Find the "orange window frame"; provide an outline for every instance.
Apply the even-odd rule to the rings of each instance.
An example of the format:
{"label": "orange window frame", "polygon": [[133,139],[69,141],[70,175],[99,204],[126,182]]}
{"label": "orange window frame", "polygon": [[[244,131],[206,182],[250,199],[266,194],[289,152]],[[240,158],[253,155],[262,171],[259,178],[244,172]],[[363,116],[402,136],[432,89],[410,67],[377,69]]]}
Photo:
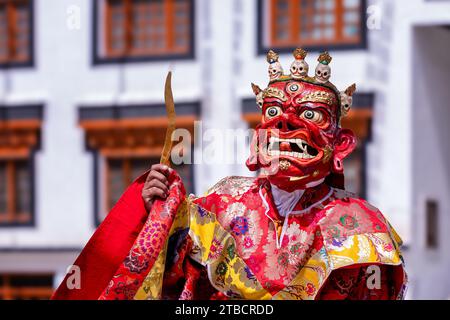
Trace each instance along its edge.
{"label": "orange window frame", "polygon": [[[123,36],[124,48],[119,50],[115,50],[113,43],[113,12],[111,0],[105,0],[105,44],[107,57],[117,58],[118,57],[148,56],[166,54],[185,54],[189,53],[191,44],[190,38],[192,35],[190,28],[192,28],[192,18],[190,14],[191,6],[193,5],[191,1],[187,1],[183,4],[176,4],[176,0],[163,0],[163,15],[165,18],[164,28],[166,45],[159,49],[155,48],[146,48],[138,49],[133,47],[134,36],[133,31],[133,11],[134,7],[133,0],[121,0],[123,4],[122,9],[122,13],[124,17],[123,26]],[[189,32],[185,33],[184,37],[186,41],[184,46],[177,46],[175,39],[175,22],[180,23],[182,20],[177,21],[175,11],[177,5],[186,5],[187,18],[182,22],[189,27]],[[150,23],[150,25],[157,26],[157,24]],[[140,21],[146,27],[148,25]]]}
{"label": "orange window frame", "polygon": [[[125,161],[122,165],[123,176],[125,188],[132,182],[133,176],[132,170],[133,170],[132,162],[141,159],[148,159],[148,169],[150,168],[151,160],[160,158],[163,147],[164,139],[168,122],[167,117],[148,117],[144,118],[110,119],[96,120],[84,120],[80,122],[80,126],[85,130],[86,134],[87,144],[91,150],[95,150],[98,154],[101,165],[97,173],[98,181],[96,184],[98,207],[95,213],[95,221],[98,225],[111,208],[110,204],[112,199],[110,171],[109,164],[109,160],[114,160]],[[197,115],[179,115],[176,120],[176,127],[187,129],[193,136],[194,128],[194,123],[198,119]]]}
{"label": "orange window frame", "polygon": [[[18,17],[17,10],[17,5],[26,5],[27,8],[30,8],[30,0],[0,0],[0,7],[3,7],[5,9],[6,19],[6,26],[7,28],[6,33],[8,38],[7,45],[8,50],[6,56],[0,56],[0,64],[8,63],[21,62],[25,62],[29,60],[31,53],[29,49],[22,55],[17,55],[18,48],[18,44],[16,40],[18,32],[28,32],[27,36],[25,37],[27,39],[27,48],[29,48],[29,33],[31,32],[31,25],[28,25],[28,30],[21,30],[17,28],[17,21]],[[29,10],[28,15],[33,14]]]}
{"label": "orange window frame", "polygon": [[0,212],[0,224],[6,224],[15,223],[24,224],[30,222],[32,217],[31,210],[26,212],[18,212],[16,204],[19,196],[16,191],[17,189],[17,162],[26,162],[29,160],[26,158],[20,158],[18,159],[5,159],[7,160],[0,159],[0,161],[6,164],[5,168],[6,174],[6,212]]}
{"label": "orange window frame", "polygon": [[[12,120],[5,120],[0,119],[0,161],[5,164],[6,184],[5,188],[6,192],[6,212],[0,212],[0,225],[18,224],[21,225],[30,224],[33,220],[32,195],[33,189],[33,174],[31,166],[34,160],[32,151],[38,146],[41,126],[41,120],[36,119]],[[28,196],[30,197],[31,205],[26,212],[18,212],[16,205],[20,196],[16,193],[18,180],[17,175],[19,163],[27,163],[27,172],[29,184]]]}
{"label": "orange window frame", "polygon": [[[103,213],[106,214],[111,210],[113,206],[112,201],[113,196],[111,187],[112,183],[111,176],[111,169],[109,163],[115,160],[121,162],[121,171],[122,181],[124,188],[121,192],[122,194],[129,185],[138,177],[133,175],[133,162],[137,160],[143,160],[149,165],[139,174],[143,174],[146,170],[150,169],[151,165],[158,163],[162,152],[151,152],[148,156],[144,157],[138,155],[134,156],[120,157],[108,157],[105,159],[104,174],[104,202],[107,212]],[[188,177],[184,176],[181,171],[178,171],[180,168],[175,165],[172,167],[179,173],[182,178],[188,178],[189,181],[184,181],[186,190],[190,190],[187,184],[191,185],[193,181],[192,172],[190,172]]]}
{"label": "orange window frame", "polygon": [[[269,30],[270,34],[269,36],[270,46],[279,47],[314,46],[320,46],[325,44],[330,45],[349,45],[361,43],[362,38],[361,34],[362,30],[359,30],[360,31],[357,36],[349,37],[344,36],[344,15],[346,12],[344,5],[344,0],[335,0],[334,13],[335,22],[334,25],[335,35],[333,38],[303,39],[299,35],[301,32],[301,25],[299,17],[302,9],[300,4],[300,0],[283,0],[287,1],[288,9],[287,8],[288,13],[287,17],[288,21],[288,36],[286,40],[279,39],[277,36],[277,31],[279,27],[277,17],[281,14],[277,5],[279,0],[269,0],[269,21],[270,25]],[[312,10],[309,8],[308,12],[312,17],[316,13],[320,14],[325,12],[329,12],[331,10]],[[356,8],[349,11],[360,11],[362,3],[360,1],[360,5]],[[360,29],[360,25],[355,23],[358,27]]]}
{"label": "orange window frame", "polygon": [[[144,159],[149,158],[147,157],[145,158],[137,156],[133,156],[129,157],[105,157],[104,176],[104,207],[106,210],[105,214],[112,209],[111,201],[113,196],[111,187],[112,183],[111,178],[111,172],[110,161],[116,160],[121,162],[121,174],[123,179],[122,183],[125,188],[131,184],[134,178],[132,172],[133,171],[132,164],[133,160]],[[153,156],[157,157],[160,153],[155,153],[149,156],[150,159]],[[149,162],[149,169],[150,167],[150,160]],[[126,190],[122,190],[123,193]]]}
{"label": "orange window frame", "polygon": [[[22,277],[17,275],[4,274],[0,276],[1,283],[0,288],[0,300],[11,300],[22,299],[26,300],[33,299],[38,299],[47,300],[52,296],[54,289],[50,286],[15,286],[11,283],[13,278]],[[26,275],[26,277],[33,277],[33,275]],[[42,277],[42,275],[37,275],[38,277]],[[48,277],[52,277],[49,274]]]}

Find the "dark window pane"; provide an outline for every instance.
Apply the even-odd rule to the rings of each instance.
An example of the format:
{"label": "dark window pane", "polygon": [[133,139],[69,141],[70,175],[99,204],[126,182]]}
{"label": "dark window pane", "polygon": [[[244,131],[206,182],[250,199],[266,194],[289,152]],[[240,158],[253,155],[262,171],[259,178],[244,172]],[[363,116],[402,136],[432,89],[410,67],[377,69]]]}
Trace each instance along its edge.
{"label": "dark window pane", "polygon": [[51,287],[53,284],[53,279],[51,276],[41,275],[12,275],[10,278],[10,285],[14,287]]}
{"label": "dark window pane", "polygon": [[123,166],[123,161],[114,159],[108,161],[108,171],[109,179],[107,189],[109,192],[108,196],[109,202],[109,209],[111,209],[117,202],[125,189]]}
{"label": "dark window pane", "polygon": [[150,169],[152,165],[158,163],[160,159],[150,159],[152,160],[146,159],[133,159],[131,162],[132,181],[133,181],[140,176],[146,171]]}
{"label": "dark window pane", "polygon": [[23,275],[19,274],[0,274],[0,299],[7,300],[48,300],[52,294],[53,290],[53,277],[51,274],[45,275],[38,274],[34,275],[30,274]]}
{"label": "dark window pane", "polygon": [[6,188],[7,184],[6,167],[6,163],[4,162],[0,162],[0,215],[6,214],[7,208],[7,190]]}
{"label": "dark window pane", "polygon": [[428,200],[426,203],[426,246],[430,249],[434,249],[438,248],[438,235],[439,237],[438,228],[439,224],[438,209],[438,205],[437,201],[433,200]]}
{"label": "dark window pane", "polygon": [[29,164],[25,161],[17,161],[15,164],[15,183],[16,191],[15,189],[16,200],[15,198],[16,204],[16,209],[17,213],[31,213],[31,190]]}
{"label": "dark window pane", "polygon": [[289,5],[288,0],[279,0],[277,4],[277,9],[280,10],[287,10]]}

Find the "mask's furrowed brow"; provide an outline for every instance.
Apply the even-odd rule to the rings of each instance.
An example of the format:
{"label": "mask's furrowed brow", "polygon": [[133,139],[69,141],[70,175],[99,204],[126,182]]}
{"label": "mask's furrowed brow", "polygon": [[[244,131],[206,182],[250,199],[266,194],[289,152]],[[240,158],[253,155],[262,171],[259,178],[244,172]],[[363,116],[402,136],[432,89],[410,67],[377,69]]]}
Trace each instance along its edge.
{"label": "mask's furrowed brow", "polygon": [[300,108],[306,108],[315,109],[320,108],[326,110],[331,116],[330,106],[325,104],[319,103],[318,103],[305,102],[299,105]]}
{"label": "mask's furrowed brow", "polygon": [[333,112],[333,110],[329,110],[334,107],[325,104],[319,103],[305,102],[301,104],[300,103],[299,109],[300,107],[300,112],[302,112],[306,109],[318,109],[327,113],[331,120],[332,118],[333,120],[334,121],[338,121],[339,117],[336,110],[336,112]]}
{"label": "mask's furrowed brow", "polygon": [[266,106],[276,106],[283,107],[283,102],[276,98],[266,98],[263,103],[263,107]]}

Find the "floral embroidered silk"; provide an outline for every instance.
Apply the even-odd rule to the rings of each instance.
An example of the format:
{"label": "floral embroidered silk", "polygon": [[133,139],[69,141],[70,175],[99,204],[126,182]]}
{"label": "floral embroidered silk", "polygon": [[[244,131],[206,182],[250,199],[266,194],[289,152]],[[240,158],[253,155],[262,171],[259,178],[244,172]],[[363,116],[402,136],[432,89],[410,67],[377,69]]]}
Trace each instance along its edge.
{"label": "floral embroidered silk", "polygon": [[[144,221],[130,229],[127,245],[120,243],[107,249],[98,243],[122,227],[107,220],[110,229],[108,235],[101,226],[76,261],[90,269],[89,277],[93,279],[98,266],[108,275],[99,276],[97,283],[90,279],[86,285],[91,291],[74,294],[66,290],[62,284],[54,296],[55,299],[80,298],[117,299],[306,299],[402,299],[407,281],[400,250],[401,240],[377,208],[345,191],[329,187],[325,184],[306,190],[293,212],[285,217],[279,216],[267,180],[257,178],[229,177],[222,180],[201,197],[185,197],[183,186],[178,176],[173,175],[169,198],[163,201],[156,202],[148,216],[138,213]],[[377,267],[382,276],[382,288],[369,289],[366,282]],[[114,264],[96,259],[92,253],[93,248],[115,258]],[[124,257],[119,265],[114,252]],[[140,187],[131,188],[133,194],[140,191]],[[120,210],[116,208],[111,214],[119,214]],[[141,184],[145,177],[134,182]]]}

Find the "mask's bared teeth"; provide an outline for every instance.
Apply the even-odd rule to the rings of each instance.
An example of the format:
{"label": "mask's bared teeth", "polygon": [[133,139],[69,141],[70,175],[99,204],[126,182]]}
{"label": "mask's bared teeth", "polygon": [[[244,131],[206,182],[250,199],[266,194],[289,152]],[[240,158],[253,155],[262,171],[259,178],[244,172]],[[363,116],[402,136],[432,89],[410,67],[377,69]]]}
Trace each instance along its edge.
{"label": "mask's bared teeth", "polygon": [[306,149],[306,151],[308,154],[309,155],[312,157],[313,157],[317,156],[318,152],[316,149],[308,145]]}

